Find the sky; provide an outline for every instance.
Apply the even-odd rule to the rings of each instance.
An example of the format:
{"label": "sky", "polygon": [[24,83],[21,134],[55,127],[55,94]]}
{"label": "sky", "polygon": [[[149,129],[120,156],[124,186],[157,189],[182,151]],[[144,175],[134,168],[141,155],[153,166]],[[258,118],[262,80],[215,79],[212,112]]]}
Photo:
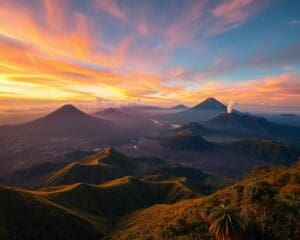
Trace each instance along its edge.
{"label": "sky", "polygon": [[181,103],[190,106],[198,103],[208,97],[214,97],[224,102],[233,101],[244,106],[279,106],[300,107],[300,0],[220,0],[150,0],[146,1],[136,0],[0,0],[0,112],[12,112],[27,109],[39,109],[69,103],[80,104],[87,107],[135,103],[169,106]]}

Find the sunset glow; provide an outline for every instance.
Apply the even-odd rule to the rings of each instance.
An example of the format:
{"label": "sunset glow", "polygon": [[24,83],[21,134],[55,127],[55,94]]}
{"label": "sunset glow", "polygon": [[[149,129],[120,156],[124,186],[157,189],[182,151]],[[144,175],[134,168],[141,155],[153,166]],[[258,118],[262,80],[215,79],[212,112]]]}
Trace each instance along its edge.
{"label": "sunset glow", "polygon": [[28,105],[43,105],[50,103],[59,105],[63,102],[79,102],[83,104],[96,103],[98,98],[121,103],[134,103],[170,105],[181,103],[192,105],[208,97],[214,96],[223,101],[233,100],[240,103],[298,106],[300,101],[300,36],[299,13],[300,5],[298,1],[257,1],[253,0],[233,1],[130,1],[98,0],[85,1],[73,0],[28,0],[0,0],[0,108],[16,108]]}

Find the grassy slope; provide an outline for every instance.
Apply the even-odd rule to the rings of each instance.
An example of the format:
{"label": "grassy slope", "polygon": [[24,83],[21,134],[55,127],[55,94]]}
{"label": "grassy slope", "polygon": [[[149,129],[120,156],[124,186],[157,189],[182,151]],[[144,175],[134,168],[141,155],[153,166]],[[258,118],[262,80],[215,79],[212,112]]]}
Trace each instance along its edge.
{"label": "grassy slope", "polygon": [[34,194],[17,189],[0,186],[0,239],[32,240],[37,239],[49,240],[56,239],[101,239],[101,236],[96,229],[83,218],[41,197]]}
{"label": "grassy slope", "polygon": [[199,169],[195,169],[190,167],[186,167],[179,164],[171,163],[166,163],[160,159],[152,158],[134,158],[128,157],[110,148],[108,148],[94,155],[86,157],[79,161],[70,164],[58,171],[52,174],[41,186],[55,186],[72,184],[76,183],[99,184],[129,175],[135,176],[153,181],[170,180],[185,177],[184,185],[198,193],[204,194],[208,194],[230,183],[227,179],[209,174],[205,173]]}
{"label": "grassy slope", "polygon": [[128,157],[118,152],[111,148],[107,148],[102,151],[94,155],[86,157],[79,161],[70,164],[58,171],[53,173],[42,185],[47,186],[54,186],[70,184],[81,182],[81,183],[98,184],[111,180],[125,176],[130,175],[135,175],[136,172],[141,172],[145,168],[149,168],[153,166],[161,164],[164,161],[157,159],[153,158],[145,158],[141,159]]}
{"label": "grassy slope", "polygon": [[[276,208],[270,210],[269,214],[275,214],[274,220],[283,221],[269,230],[275,234],[283,232],[287,239],[297,239],[297,237],[288,237],[288,232],[284,232],[286,228],[298,226],[300,230],[299,220],[300,214],[299,210],[300,206],[300,164],[289,168],[281,167],[273,168],[272,171],[264,169],[257,170],[246,178],[230,187],[220,190],[210,196],[184,201],[171,205],[155,205],[144,210],[138,211],[123,219],[118,231],[116,231],[113,237],[114,240],[141,240],[147,239],[151,240],[184,239],[210,239],[207,223],[202,220],[201,215],[212,209],[212,207],[225,202],[229,203],[242,209],[241,214],[245,222],[247,216],[256,205],[248,203],[245,199],[246,189],[251,188],[260,181],[265,181],[271,184],[278,191],[275,197],[277,203]],[[290,207],[294,205],[299,206],[298,211],[292,212]],[[246,239],[259,239],[254,237]],[[281,213],[278,209],[283,209]],[[243,189],[241,193],[239,189]],[[272,237],[266,239],[273,239]],[[286,217],[291,216],[291,218]],[[291,221],[291,223],[286,222]]]}
{"label": "grassy slope", "polygon": [[[244,220],[255,206],[245,200],[246,189],[250,188],[260,181],[267,181],[278,191],[275,197],[280,207],[272,209],[268,214],[275,214],[275,218],[282,222],[273,229],[287,235],[282,229],[288,224],[293,227],[300,216],[299,209],[296,213],[290,211],[293,204],[300,207],[300,164],[290,168],[278,167],[271,170],[264,168],[258,168],[245,179],[227,188],[220,190],[213,194],[205,197],[199,197],[184,186],[183,179],[177,181],[151,182],[132,177],[126,177],[107,182],[101,185],[76,184],[65,186],[52,187],[42,192],[27,192],[12,188],[0,187],[0,233],[3,240],[8,235],[15,237],[9,239],[101,239],[98,233],[112,235],[113,240],[138,240],[151,239],[155,240],[210,239],[207,223],[200,216],[219,204],[226,202],[238,207]],[[281,213],[278,209],[283,209]]]}
{"label": "grassy slope", "polygon": [[74,211],[88,219],[95,227],[104,232],[111,230],[114,226],[114,225],[121,217],[140,209],[146,208],[154,204],[160,203],[171,204],[183,199],[188,199],[197,197],[197,195],[185,187],[180,183],[175,181],[169,182],[150,182],[131,177],[126,177],[99,185],[77,184],[69,186],[56,188],[47,192],[39,193],[51,201]]}

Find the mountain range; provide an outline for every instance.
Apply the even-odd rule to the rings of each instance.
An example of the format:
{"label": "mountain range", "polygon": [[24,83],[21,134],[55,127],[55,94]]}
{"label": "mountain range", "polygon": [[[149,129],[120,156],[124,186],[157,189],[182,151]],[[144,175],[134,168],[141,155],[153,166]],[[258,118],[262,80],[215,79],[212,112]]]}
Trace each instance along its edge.
{"label": "mountain range", "polygon": [[100,119],[89,115],[81,111],[72,105],[65,105],[46,116],[33,121],[22,124],[10,126],[1,126],[0,131],[9,134],[14,134],[20,137],[25,135],[30,136],[52,137],[53,136],[72,136],[76,137],[93,136],[100,134],[108,133],[108,129],[112,129],[114,128],[112,123],[106,120]]}
{"label": "mountain range", "polygon": [[215,117],[207,121],[203,122],[204,126],[216,130],[226,133],[234,135],[235,134],[239,134],[256,137],[254,136],[265,137],[283,139],[291,139],[300,140],[300,127],[286,125],[274,123],[269,121],[262,117],[259,117],[248,114],[244,114],[233,112],[231,113],[222,113]]}
{"label": "mountain range", "polygon": [[[203,239],[208,240],[212,238],[212,234],[209,230],[210,223],[210,216],[218,209],[220,204],[229,204],[234,207],[243,225],[240,234],[251,240],[258,239],[297,239],[299,226],[299,182],[297,177],[300,171],[299,164],[289,168],[279,167],[271,169],[264,167],[257,167],[245,178],[208,196],[200,196],[179,182],[170,180],[166,181],[154,182],[133,177],[125,177],[106,182],[99,185],[92,185],[79,183],[48,188],[37,191],[26,191],[19,189],[0,186],[0,206],[1,214],[0,223],[1,229],[0,233],[1,239],[9,239],[13,235],[15,240],[44,239],[67,239],[130,239],[134,240],[151,239]],[[265,224],[269,224],[270,228],[265,229]],[[263,220],[269,216],[274,216],[267,220]]]}
{"label": "mountain range", "polygon": [[0,166],[3,174],[9,172],[28,167],[34,164],[40,163],[42,158],[45,161],[50,161],[67,152],[79,150],[92,150],[100,145],[107,145],[115,143],[124,142],[128,141],[128,138],[136,134],[125,127],[120,127],[110,121],[94,117],[83,112],[71,105],[65,105],[44,117],[28,122],[22,124],[5,126],[0,126],[0,145],[5,145],[5,148],[0,148]]}
{"label": "mountain range", "polygon": [[163,119],[181,124],[185,124],[188,122],[195,122],[204,121],[216,116],[221,113],[226,112],[227,107],[222,103],[216,99],[214,98],[208,98],[206,99],[200,103],[188,109],[179,112],[167,114],[163,117]]}
{"label": "mountain range", "polygon": [[211,192],[217,188],[224,186],[228,181],[224,178],[205,173],[199,169],[183,166],[179,164],[168,163],[161,159],[157,158],[137,158],[127,156],[111,148],[105,148],[98,153],[86,156],[79,160],[74,159],[71,163],[65,161],[54,164],[42,164],[10,175],[5,178],[5,184],[30,189],[38,189],[79,183],[88,184],[101,184],[105,182],[120,178],[127,176],[133,176],[157,182],[161,180],[170,180],[179,181],[181,184],[193,186],[193,189],[198,193],[207,193]]}

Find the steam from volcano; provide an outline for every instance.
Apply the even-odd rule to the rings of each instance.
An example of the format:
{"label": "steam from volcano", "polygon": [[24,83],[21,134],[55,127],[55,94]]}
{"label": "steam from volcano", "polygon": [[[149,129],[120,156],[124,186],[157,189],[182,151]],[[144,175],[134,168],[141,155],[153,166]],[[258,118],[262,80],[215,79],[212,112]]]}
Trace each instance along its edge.
{"label": "steam from volcano", "polygon": [[227,109],[227,113],[230,114],[233,110],[233,106],[234,108],[235,102],[231,100],[228,102]]}

